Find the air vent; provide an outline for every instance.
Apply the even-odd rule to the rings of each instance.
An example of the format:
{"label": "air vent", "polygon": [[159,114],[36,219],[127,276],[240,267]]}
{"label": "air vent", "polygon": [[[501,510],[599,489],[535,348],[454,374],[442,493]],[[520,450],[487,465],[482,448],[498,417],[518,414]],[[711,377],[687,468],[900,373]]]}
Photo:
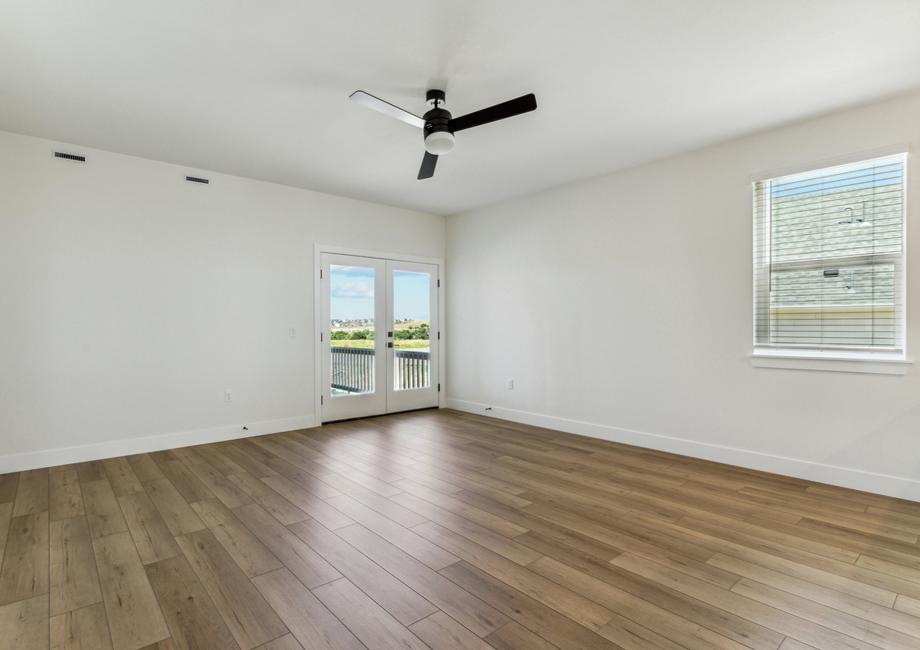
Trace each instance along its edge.
{"label": "air vent", "polygon": [[85,156],[60,152],[54,152],[55,158],[68,160],[82,163],[86,161]]}
{"label": "air vent", "polygon": [[204,184],[209,184],[209,179],[205,178],[190,176],[186,176],[186,181],[195,183]]}

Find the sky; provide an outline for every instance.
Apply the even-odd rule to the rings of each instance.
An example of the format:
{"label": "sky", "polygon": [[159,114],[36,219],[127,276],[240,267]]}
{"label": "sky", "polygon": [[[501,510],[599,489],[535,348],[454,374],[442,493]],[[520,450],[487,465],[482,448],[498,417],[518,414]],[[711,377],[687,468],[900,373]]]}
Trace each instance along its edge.
{"label": "sky", "polygon": [[824,170],[817,170],[812,174],[802,174],[791,177],[787,180],[777,179],[771,183],[772,198],[811,193],[852,190],[899,184],[903,182],[903,163],[900,161],[886,162],[829,174]]}
{"label": "sky", "polygon": [[[332,266],[330,273],[330,282],[331,296],[330,305],[331,319],[336,320],[374,319],[374,269],[360,267]],[[429,320],[429,288],[430,276],[426,273],[402,271],[393,271],[394,291],[394,319],[399,320],[409,319],[418,320]]]}

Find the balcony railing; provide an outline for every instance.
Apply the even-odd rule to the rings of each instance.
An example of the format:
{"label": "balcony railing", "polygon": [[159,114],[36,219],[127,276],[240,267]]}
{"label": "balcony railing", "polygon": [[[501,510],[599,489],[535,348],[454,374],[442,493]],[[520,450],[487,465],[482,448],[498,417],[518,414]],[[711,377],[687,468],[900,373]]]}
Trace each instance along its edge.
{"label": "balcony railing", "polygon": [[395,351],[395,385],[398,390],[424,388],[431,385],[429,373],[430,363],[430,352],[426,350],[400,350]]}
{"label": "balcony railing", "polygon": [[374,391],[375,350],[366,348],[332,347],[332,380],[331,387],[337,390],[352,393],[365,393]]}
{"label": "balcony railing", "polygon": [[[366,393],[375,391],[375,350],[367,348],[332,347],[332,380],[331,387],[336,390],[349,393]],[[430,370],[430,352],[426,350],[401,350],[397,349],[393,351],[395,357],[394,384],[397,390],[424,388],[431,385]]]}

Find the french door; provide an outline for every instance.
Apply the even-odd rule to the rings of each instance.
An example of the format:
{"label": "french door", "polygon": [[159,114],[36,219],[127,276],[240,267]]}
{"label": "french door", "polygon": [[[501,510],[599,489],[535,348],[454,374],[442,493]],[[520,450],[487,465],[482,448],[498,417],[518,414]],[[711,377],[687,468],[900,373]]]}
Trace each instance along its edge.
{"label": "french door", "polygon": [[324,253],[321,258],[322,421],[328,421],[438,406],[438,265],[377,258]]}

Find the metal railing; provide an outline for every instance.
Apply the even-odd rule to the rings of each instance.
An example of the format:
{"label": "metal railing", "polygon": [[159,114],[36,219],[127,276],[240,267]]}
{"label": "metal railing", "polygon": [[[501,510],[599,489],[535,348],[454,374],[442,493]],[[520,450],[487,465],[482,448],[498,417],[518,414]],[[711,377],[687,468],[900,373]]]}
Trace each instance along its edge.
{"label": "metal railing", "polygon": [[395,350],[395,371],[396,388],[401,390],[430,387],[430,352],[426,350]]}
{"label": "metal railing", "polygon": [[375,349],[369,348],[331,347],[332,380],[331,388],[351,393],[374,392]]}
{"label": "metal railing", "polygon": [[[332,377],[331,387],[336,390],[352,393],[374,392],[375,388],[375,349],[367,348],[331,347]],[[394,354],[395,360],[394,375],[395,385],[398,390],[424,388],[431,385],[430,370],[430,352],[426,350],[403,350],[395,349]]]}

